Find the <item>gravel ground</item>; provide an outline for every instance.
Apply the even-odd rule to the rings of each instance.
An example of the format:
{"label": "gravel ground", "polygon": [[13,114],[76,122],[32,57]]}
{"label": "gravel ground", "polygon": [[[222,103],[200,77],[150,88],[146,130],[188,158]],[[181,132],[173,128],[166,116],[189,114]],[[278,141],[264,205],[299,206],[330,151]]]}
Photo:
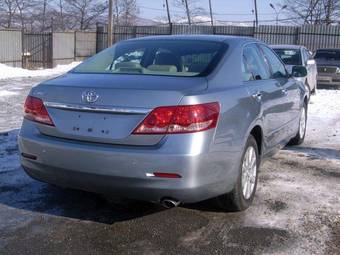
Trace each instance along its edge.
{"label": "gravel ground", "polygon": [[21,121],[22,104],[30,87],[44,78],[23,78],[19,79],[0,80],[0,91],[7,91],[0,96],[0,254],[289,254],[340,254],[340,146],[338,130],[340,130],[340,109],[335,107],[339,99],[340,91],[320,90],[318,95],[312,99],[306,141],[301,147],[291,147],[281,151],[273,158],[263,163],[259,179],[258,191],[252,207],[242,213],[226,213],[217,210],[209,201],[166,210],[157,205],[133,201],[121,200],[117,198],[105,199],[101,196],[79,191],[65,190],[35,181],[28,177],[19,165],[16,138]]}

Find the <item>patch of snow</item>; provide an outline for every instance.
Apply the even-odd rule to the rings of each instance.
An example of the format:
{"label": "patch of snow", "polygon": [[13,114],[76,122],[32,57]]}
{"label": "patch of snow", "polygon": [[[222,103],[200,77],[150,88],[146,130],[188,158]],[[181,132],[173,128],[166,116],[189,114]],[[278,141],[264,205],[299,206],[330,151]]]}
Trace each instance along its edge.
{"label": "patch of snow", "polygon": [[[235,26],[237,26],[248,27],[253,25],[253,23],[240,22],[234,21],[225,21],[221,20],[213,19],[214,25]],[[191,17],[191,21],[193,24],[211,26],[211,20],[210,16],[204,15],[199,15]],[[187,18],[179,17],[173,17],[173,23],[176,24],[188,24],[188,22]],[[160,17],[158,18],[153,19],[154,23],[158,24],[167,25],[169,20],[165,17]]]}
{"label": "patch of snow", "polygon": [[308,118],[306,135],[304,143],[299,146],[289,147],[289,149],[305,153],[311,156],[330,159],[340,159],[340,90],[331,90],[321,89],[323,90],[318,90],[317,95],[312,96],[308,108]]}
{"label": "patch of snow", "polygon": [[47,69],[29,70],[21,68],[12,67],[2,64],[0,64],[0,79],[16,78],[23,77],[32,77],[47,76],[51,76],[61,74],[66,72],[72,69],[82,62],[72,62],[72,63],[65,65],[57,65],[55,68],[51,69]]}
{"label": "patch of snow", "polygon": [[311,97],[311,101],[310,102],[308,111],[310,116],[312,116],[315,118],[330,119],[337,118],[339,121],[340,113],[340,90],[327,90],[323,89],[318,91],[316,95]]}
{"label": "patch of snow", "polygon": [[0,90],[0,98],[3,97],[8,97],[18,95],[18,93],[16,92],[14,92],[6,90]]}

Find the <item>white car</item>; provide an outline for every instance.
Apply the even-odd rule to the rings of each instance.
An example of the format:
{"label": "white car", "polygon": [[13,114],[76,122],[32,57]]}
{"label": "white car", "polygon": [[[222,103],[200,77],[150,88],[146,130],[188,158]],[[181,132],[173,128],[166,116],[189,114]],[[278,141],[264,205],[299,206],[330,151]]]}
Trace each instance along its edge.
{"label": "white car", "polygon": [[271,45],[271,47],[277,54],[282,60],[285,64],[287,69],[291,74],[292,70],[292,67],[298,65],[305,66],[307,70],[307,76],[298,78],[297,79],[304,83],[311,94],[315,94],[317,89],[317,74],[318,74],[316,62],[313,58],[311,52],[303,46],[293,45]]}

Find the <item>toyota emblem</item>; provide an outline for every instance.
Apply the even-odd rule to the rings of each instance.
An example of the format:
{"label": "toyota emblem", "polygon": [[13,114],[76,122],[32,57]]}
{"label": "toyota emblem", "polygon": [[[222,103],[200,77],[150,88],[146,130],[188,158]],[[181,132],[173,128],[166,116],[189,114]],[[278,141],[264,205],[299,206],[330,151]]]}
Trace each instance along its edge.
{"label": "toyota emblem", "polygon": [[93,103],[97,101],[99,97],[99,95],[94,91],[86,91],[82,93],[82,98],[83,102],[89,103]]}

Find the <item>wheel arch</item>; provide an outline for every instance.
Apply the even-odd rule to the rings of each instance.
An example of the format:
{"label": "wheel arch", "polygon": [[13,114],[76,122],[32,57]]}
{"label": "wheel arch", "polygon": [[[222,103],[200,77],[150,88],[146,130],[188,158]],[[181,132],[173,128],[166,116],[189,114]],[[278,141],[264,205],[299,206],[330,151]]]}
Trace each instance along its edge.
{"label": "wheel arch", "polygon": [[255,139],[258,147],[259,155],[262,155],[263,151],[263,131],[260,125],[256,125],[251,129],[250,133]]}

